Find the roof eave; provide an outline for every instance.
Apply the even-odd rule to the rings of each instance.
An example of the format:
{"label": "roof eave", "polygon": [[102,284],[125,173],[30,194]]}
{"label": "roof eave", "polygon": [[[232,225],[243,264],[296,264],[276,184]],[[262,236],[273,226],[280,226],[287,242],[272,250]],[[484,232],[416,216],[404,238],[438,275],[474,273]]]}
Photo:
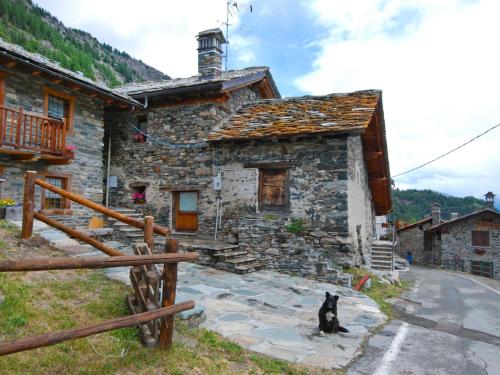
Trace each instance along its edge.
{"label": "roof eave", "polygon": [[126,98],[113,92],[111,88],[110,91],[104,90],[104,89],[83,80],[79,80],[79,79],[75,77],[69,76],[60,71],[51,68],[36,61],[23,56],[20,56],[14,53],[9,51],[4,50],[0,52],[1,54],[17,61],[22,64],[31,66],[48,74],[84,87],[90,90],[118,101],[126,103],[132,105],[137,106],[141,106],[143,105],[132,98]]}

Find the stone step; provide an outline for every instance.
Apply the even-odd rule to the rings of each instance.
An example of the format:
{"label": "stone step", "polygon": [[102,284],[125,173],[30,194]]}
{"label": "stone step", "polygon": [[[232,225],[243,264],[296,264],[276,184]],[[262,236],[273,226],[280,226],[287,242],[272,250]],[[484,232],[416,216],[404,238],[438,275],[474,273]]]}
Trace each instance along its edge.
{"label": "stone step", "polygon": [[379,251],[388,252],[392,252],[392,247],[388,248],[384,247],[372,247],[372,251]]}
{"label": "stone step", "polygon": [[392,255],[390,254],[372,254],[372,259],[390,260],[392,259]]}
{"label": "stone step", "polygon": [[392,251],[388,251],[374,250],[372,249],[371,253],[373,254],[371,255],[391,255],[392,253]]}
{"label": "stone step", "polygon": [[222,252],[218,253],[218,252],[213,254],[214,257],[221,258],[225,260],[228,260],[228,258],[232,258],[240,256],[245,256],[249,253],[246,251],[230,251],[228,252]]}
{"label": "stone step", "polygon": [[258,262],[252,262],[254,263],[249,263],[244,265],[236,266],[235,265],[234,270],[236,273],[243,274],[251,272],[254,272],[264,267],[265,265],[264,263]]}
{"label": "stone step", "polygon": [[142,232],[131,232],[126,234],[125,233],[125,237],[129,238],[130,239],[139,239],[139,238],[143,239],[144,237],[144,233]]}
{"label": "stone step", "polygon": [[257,261],[257,258],[253,257],[241,257],[243,258],[239,258],[226,260],[226,263],[228,263],[235,266],[242,265],[250,263]]}
{"label": "stone step", "polygon": [[124,226],[126,227],[121,227],[118,229],[117,230],[121,232],[128,233],[143,233],[145,232],[141,229],[129,226]]}
{"label": "stone step", "polygon": [[373,260],[372,258],[372,266],[375,265],[391,265],[392,263],[392,261],[390,260]]}

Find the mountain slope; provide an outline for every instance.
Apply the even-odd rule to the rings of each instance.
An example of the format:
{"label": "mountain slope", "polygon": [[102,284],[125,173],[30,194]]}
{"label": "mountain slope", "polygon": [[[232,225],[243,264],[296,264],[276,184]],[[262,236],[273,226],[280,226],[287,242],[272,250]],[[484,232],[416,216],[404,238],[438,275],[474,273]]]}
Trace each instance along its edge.
{"label": "mountain slope", "polygon": [[393,216],[395,220],[400,220],[406,222],[414,222],[430,215],[431,207],[434,202],[440,203],[441,209],[441,216],[445,219],[449,219],[451,213],[456,212],[460,216],[482,209],[486,207],[484,200],[479,199],[472,197],[467,197],[461,198],[443,194],[430,190],[418,190],[414,189],[402,190],[396,189],[392,191],[393,197],[393,203],[394,211]]}
{"label": "mountain slope", "polygon": [[83,31],[65,27],[63,23],[46,11],[35,4],[30,0],[0,0],[0,37],[8,42],[20,45],[28,51],[38,53],[58,63],[63,67],[74,71],[83,73],[86,77],[106,84],[111,87],[124,83],[151,80],[166,79],[170,77],[138,60],[104,43],[100,43],[95,37]]}

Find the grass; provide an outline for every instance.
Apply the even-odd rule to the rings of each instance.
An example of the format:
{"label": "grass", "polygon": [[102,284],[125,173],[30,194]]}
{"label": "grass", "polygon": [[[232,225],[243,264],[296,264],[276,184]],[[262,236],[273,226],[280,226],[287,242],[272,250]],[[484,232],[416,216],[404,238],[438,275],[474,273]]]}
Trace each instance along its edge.
{"label": "grass", "polygon": [[[1,374],[110,374],[222,374],[288,374],[292,375],[307,374],[332,374],[336,372],[288,363],[251,352],[211,331],[191,327],[176,318],[173,348],[168,352],[157,349],[148,349],[141,345],[136,327],[126,328],[81,339],[68,341],[52,346],[0,357]],[[0,273],[0,290],[6,297],[0,308],[0,342],[15,340],[23,337],[77,327],[130,314],[125,303],[125,296],[132,291],[126,285],[109,279],[99,270],[66,270],[59,271]],[[9,229],[1,228],[0,235],[20,256],[32,253],[42,256],[53,255],[55,250],[35,248],[29,249],[28,245],[16,248],[17,239]]]}
{"label": "grass", "polygon": [[343,272],[353,275],[352,284],[355,285],[359,282],[364,275],[369,274],[371,277],[371,287],[367,290],[363,288],[360,290],[374,300],[380,307],[381,311],[385,313],[389,318],[392,318],[392,305],[386,301],[387,299],[397,297],[401,295],[401,293],[407,290],[411,287],[411,282],[403,280],[401,280],[399,284],[387,284],[381,281],[381,279],[376,275],[368,271],[358,268],[346,268]]}

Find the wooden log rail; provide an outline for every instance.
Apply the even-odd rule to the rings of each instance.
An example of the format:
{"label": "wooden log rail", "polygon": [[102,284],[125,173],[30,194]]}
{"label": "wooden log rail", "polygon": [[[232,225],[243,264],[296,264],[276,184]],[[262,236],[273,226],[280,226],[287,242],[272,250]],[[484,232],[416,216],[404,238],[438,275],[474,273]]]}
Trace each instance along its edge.
{"label": "wooden log rail", "polygon": [[23,338],[15,341],[0,344],[0,356],[6,355],[51,345],[66,341],[89,336],[121,328],[133,326],[147,322],[156,319],[172,316],[177,313],[191,309],[195,306],[193,301],[186,301],[181,303],[151,311],[134,315],[108,320],[100,323],[62,331]]}
{"label": "wooden log rail", "polygon": [[[0,355],[8,354],[54,344],[63,341],[86,336],[119,328],[141,324],[163,317],[161,324],[159,336],[159,346],[163,349],[169,349],[172,343],[173,325],[173,314],[195,307],[191,301],[175,305],[177,278],[177,263],[184,261],[192,262],[198,259],[198,253],[189,253],[177,254],[178,240],[170,239],[166,241],[165,248],[167,254],[152,254],[154,243],[154,233],[166,236],[170,233],[170,229],[154,224],[154,218],[146,215],[144,222],[119,213],[72,193],[54,186],[42,180],[36,178],[37,172],[33,171],[28,171],[25,176],[23,208],[22,239],[28,239],[32,236],[33,224],[35,218],[74,237],[79,240],[89,244],[113,257],[111,258],[77,258],[73,259],[57,258],[8,260],[0,261],[0,272],[88,268],[104,268],[126,266],[143,266],[164,263],[163,282],[163,292],[161,304],[161,308],[136,314],[128,317],[111,320],[95,325],[22,339],[17,341],[0,345]],[[127,256],[115,249],[82,233],[44,215],[34,211],[35,203],[35,188],[36,184],[65,198],[128,224],[144,230],[144,241],[148,246],[148,255]]]}
{"label": "wooden log rail", "polygon": [[78,258],[71,258],[63,257],[32,259],[34,258],[0,260],[0,272],[37,271],[72,269],[80,269],[84,268],[89,269],[107,268],[131,266],[158,264],[169,264],[181,262],[193,262],[197,260],[199,256],[197,252],[189,252],[187,253],[174,253],[134,256],[118,256],[107,258],[100,257]]}
{"label": "wooden log rail", "polygon": [[10,108],[0,105],[0,146],[4,145],[12,147],[16,149],[23,149],[36,152],[50,153],[56,155],[63,155],[66,142],[66,125],[64,120],[59,120],[36,114],[30,113],[25,113],[22,107],[18,109]]}

